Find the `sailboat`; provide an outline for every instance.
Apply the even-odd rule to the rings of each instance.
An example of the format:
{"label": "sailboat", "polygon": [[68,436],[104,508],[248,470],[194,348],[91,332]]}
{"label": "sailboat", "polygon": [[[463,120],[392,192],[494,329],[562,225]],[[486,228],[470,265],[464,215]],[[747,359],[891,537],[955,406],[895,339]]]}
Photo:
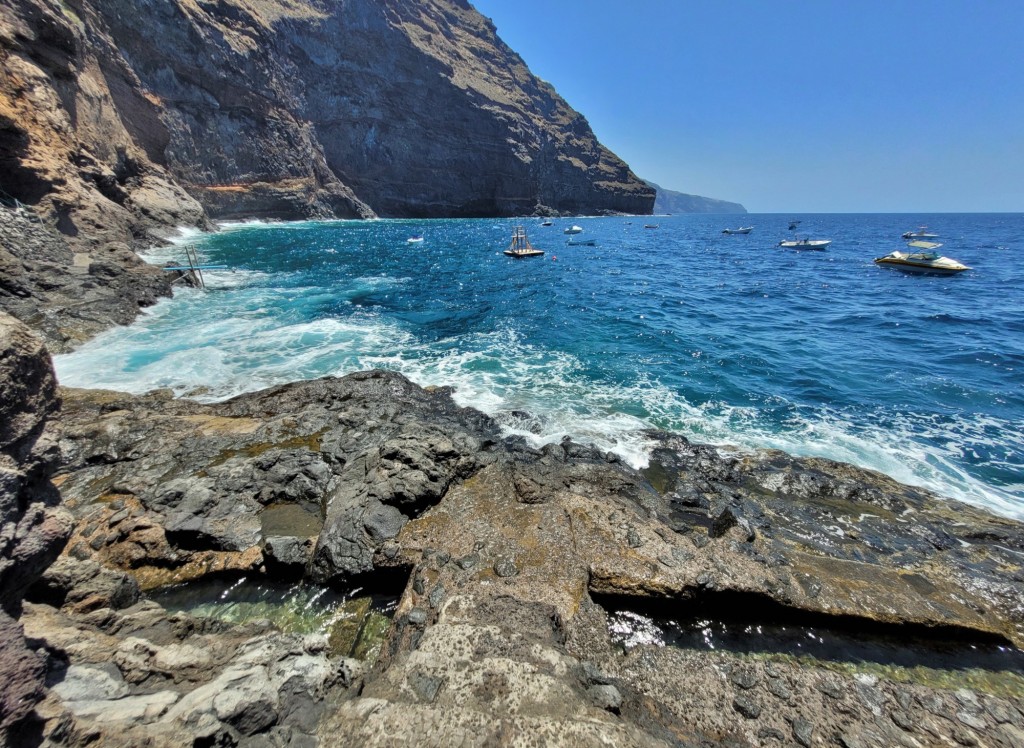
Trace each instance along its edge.
{"label": "sailboat", "polygon": [[523,226],[517,226],[514,230],[509,248],[504,251],[504,254],[517,259],[531,257],[535,257],[544,255],[544,251],[535,248],[530,244]]}

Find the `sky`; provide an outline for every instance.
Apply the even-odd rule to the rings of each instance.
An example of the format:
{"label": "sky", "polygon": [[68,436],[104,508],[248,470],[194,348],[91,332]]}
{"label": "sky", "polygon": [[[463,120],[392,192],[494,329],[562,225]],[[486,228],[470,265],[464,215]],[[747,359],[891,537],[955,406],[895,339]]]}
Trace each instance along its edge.
{"label": "sky", "polygon": [[625,160],[639,176],[678,191],[739,202],[752,212],[1024,212],[1024,0],[773,0],[470,0],[480,13],[494,20],[499,35],[539,77],[550,82],[568,103],[587,118],[600,141]]}

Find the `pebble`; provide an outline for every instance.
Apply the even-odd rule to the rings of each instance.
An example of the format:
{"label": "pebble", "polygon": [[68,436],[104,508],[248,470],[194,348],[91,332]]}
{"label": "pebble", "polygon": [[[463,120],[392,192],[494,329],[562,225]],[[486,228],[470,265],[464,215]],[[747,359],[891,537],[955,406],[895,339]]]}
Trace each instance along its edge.
{"label": "pebble", "polygon": [[761,713],[761,707],[755,702],[749,698],[743,695],[739,695],[734,698],[733,703],[734,709],[747,719],[757,719]]}
{"label": "pebble", "polygon": [[793,736],[797,743],[808,748],[812,745],[813,733],[813,726],[809,721],[803,718],[795,718],[792,723]]}
{"label": "pebble", "polygon": [[629,527],[626,536],[628,545],[632,548],[637,548],[643,545],[644,542],[637,531],[634,527]]}
{"label": "pebble", "polygon": [[419,626],[426,623],[428,616],[427,612],[421,608],[414,607],[408,615],[408,620],[411,624]]}
{"label": "pebble", "polygon": [[440,607],[446,596],[446,590],[443,584],[438,583],[434,588],[428,597],[428,603],[430,607],[436,609]]}
{"label": "pebble", "polygon": [[622,705],[622,697],[620,692],[615,686],[607,684],[592,686],[587,690],[594,704],[600,708],[617,713]]}
{"label": "pebble", "polygon": [[502,560],[494,565],[494,571],[497,576],[504,578],[514,577],[520,572],[513,562],[506,560]]}
{"label": "pebble", "polygon": [[768,691],[783,701],[789,701],[792,696],[792,692],[786,683],[780,679],[769,679],[767,686]]}
{"label": "pebble", "polygon": [[476,554],[469,554],[458,559],[456,563],[462,570],[469,570],[475,567],[479,562],[479,556]]}
{"label": "pebble", "polygon": [[758,684],[758,677],[752,670],[744,668],[735,668],[732,673],[730,679],[733,684],[745,690],[751,689]]}

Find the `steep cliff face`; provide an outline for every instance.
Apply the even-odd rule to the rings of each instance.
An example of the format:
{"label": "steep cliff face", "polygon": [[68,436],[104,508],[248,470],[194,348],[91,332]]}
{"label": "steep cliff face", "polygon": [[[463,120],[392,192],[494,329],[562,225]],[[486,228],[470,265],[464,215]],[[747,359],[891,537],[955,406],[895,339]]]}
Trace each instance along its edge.
{"label": "steep cliff face", "polygon": [[[596,140],[585,119],[529,72],[522,60],[496,37],[493,25],[462,0],[107,0],[28,0],[0,11],[0,134],[1,190],[59,216],[66,232],[138,237],[154,224],[201,222],[200,203],[210,217],[413,216],[507,215],[534,212],[650,212],[655,194]],[[82,204],[100,206],[83,216]]]}
{"label": "steep cliff face", "polygon": [[647,185],[656,190],[657,194],[653,212],[660,214],[665,213],[673,214],[684,213],[747,213],[746,208],[741,204],[718,199],[683,193],[665,189],[652,182],[646,181]]}

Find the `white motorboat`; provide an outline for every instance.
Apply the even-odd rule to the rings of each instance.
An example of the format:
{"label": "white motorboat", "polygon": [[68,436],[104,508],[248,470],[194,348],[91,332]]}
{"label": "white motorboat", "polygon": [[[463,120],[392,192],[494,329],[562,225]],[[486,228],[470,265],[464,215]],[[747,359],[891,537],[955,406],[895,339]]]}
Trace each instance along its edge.
{"label": "white motorboat", "polygon": [[753,225],[748,227],[743,227],[735,229],[726,229],[722,230],[722,233],[728,235],[743,235],[748,234],[753,230]]}
{"label": "white motorboat", "polygon": [[917,240],[930,240],[938,238],[938,235],[933,233],[929,233],[926,226],[921,226],[917,232],[909,231],[902,234],[901,238],[908,241]]}
{"label": "white motorboat", "polygon": [[596,239],[573,239],[571,238],[566,240],[566,245],[571,246],[596,246]]}
{"label": "white motorboat", "polygon": [[823,250],[829,246],[832,242],[831,240],[815,240],[805,238],[801,239],[787,240],[781,241],[778,245],[779,247],[788,248],[814,250]]}
{"label": "white motorboat", "polygon": [[553,222],[550,220],[543,220],[540,225],[544,227],[552,226]]}
{"label": "white motorboat", "polygon": [[407,238],[407,243],[420,243],[424,241],[424,237],[421,235],[414,235]]}
{"label": "white motorboat", "polygon": [[582,232],[583,228],[576,225],[571,226],[571,227],[564,229],[564,234],[577,234]]}
{"label": "white motorboat", "polygon": [[935,251],[943,244],[924,241],[910,241],[907,245],[911,252],[895,251],[883,257],[873,260],[877,265],[893,268],[910,274],[952,275],[972,269],[953,259],[940,255]]}

